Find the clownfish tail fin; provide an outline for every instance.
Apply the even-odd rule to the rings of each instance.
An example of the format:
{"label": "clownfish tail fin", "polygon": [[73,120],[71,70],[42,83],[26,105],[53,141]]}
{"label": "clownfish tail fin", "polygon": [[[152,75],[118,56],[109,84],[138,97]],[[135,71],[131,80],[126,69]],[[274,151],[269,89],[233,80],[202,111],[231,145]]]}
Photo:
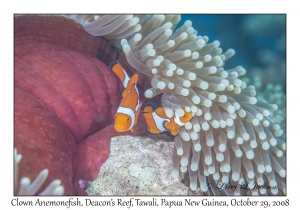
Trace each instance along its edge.
{"label": "clownfish tail fin", "polygon": [[192,113],[188,112],[185,112],[185,115],[182,117],[180,117],[181,122],[185,123],[189,122],[192,118],[192,116],[193,118]]}
{"label": "clownfish tail fin", "polygon": [[113,67],[113,66],[118,63],[119,63],[117,59],[116,59],[112,61],[108,64],[108,67],[111,71]]}
{"label": "clownfish tail fin", "polygon": [[128,85],[130,78],[127,73],[126,71],[121,65],[118,61],[119,60],[114,60],[116,61],[112,61],[108,66],[115,75],[119,78],[122,83],[124,88],[126,88]]}
{"label": "clownfish tail fin", "polygon": [[[133,87],[137,85],[138,78],[138,74],[134,74],[129,80],[126,87],[125,88],[122,93],[122,98],[124,98]],[[139,95],[139,93],[137,90],[137,94]]]}
{"label": "clownfish tail fin", "polygon": [[124,88],[126,89],[122,92],[127,92],[135,85],[137,85],[138,79],[139,78],[138,74],[134,74],[130,79],[127,84],[127,87]]}

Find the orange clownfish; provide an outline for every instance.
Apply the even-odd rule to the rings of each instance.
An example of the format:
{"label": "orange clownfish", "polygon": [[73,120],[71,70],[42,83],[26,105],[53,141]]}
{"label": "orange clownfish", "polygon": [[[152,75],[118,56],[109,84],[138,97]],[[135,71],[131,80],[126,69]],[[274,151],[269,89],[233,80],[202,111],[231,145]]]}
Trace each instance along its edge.
{"label": "orange clownfish", "polygon": [[124,98],[134,83],[137,83],[138,79],[138,74],[135,74],[130,78],[127,73],[123,68],[118,62],[119,61],[115,61],[112,65],[111,69],[115,74],[121,81],[123,85],[124,89],[125,88],[123,92],[122,93],[122,98]]}
{"label": "orange clownfish", "polygon": [[122,99],[119,107],[114,117],[115,118],[114,125],[115,128],[117,132],[125,132],[129,130],[133,133],[133,126],[136,124],[138,117],[140,111],[141,105],[139,98],[139,94],[138,89],[136,85],[138,80],[138,74],[134,74],[130,79],[126,72],[119,63],[115,63],[112,67],[112,70],[122,82],[125,89],[122,93],[122,95],[123,99]]}
{"label": "orange clownfish", "polygon": [[169,118],[167,117],[165,111],[163,107],[159,107],[154,112],[152,106],[146,106],[144,109],[143,114],[147,124],[147,129],[150,133],[157,134],[161,133],[165,131],[170,131],[170,133],[175,137],[178,133],[178,129],[186,123],[190,121],[192,118],[192,114],[189,112],[184,111],[186,112],[185,113],[183,117],[179,117],[176,113],[175,111],[174,116],[175,117]]}

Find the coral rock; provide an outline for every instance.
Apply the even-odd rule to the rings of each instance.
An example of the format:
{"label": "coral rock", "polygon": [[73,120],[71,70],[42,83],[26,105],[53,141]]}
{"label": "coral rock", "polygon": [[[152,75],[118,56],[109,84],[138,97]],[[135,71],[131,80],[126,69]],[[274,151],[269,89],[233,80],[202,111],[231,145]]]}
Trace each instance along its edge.
{"label": "coral rock", "polygon": [[111,138],[111,146],[109,158],[107,160],[102,166],[98,178],[93,182],[91,182],[87,192],[90,195],[188,195],[189,189],[184,184],[179,181],[179,178],[174,179],[171,175],[172,167],[172,155],[174,146],[173,142],[163,140],[163,135],[160,135],[155,138],[145,137],[119,136]]}

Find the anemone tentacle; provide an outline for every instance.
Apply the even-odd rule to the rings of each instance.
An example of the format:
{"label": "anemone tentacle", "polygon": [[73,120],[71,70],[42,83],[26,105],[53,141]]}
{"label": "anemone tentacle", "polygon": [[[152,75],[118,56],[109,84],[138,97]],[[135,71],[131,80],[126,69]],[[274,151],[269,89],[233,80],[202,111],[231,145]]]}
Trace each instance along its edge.
{"label": "anemone tentacle", "polygon": [[[110,19],[109,24],[105,25],[99,24],[103,35],[112,40],[119,39],[128,62],[134,68],[149,77],[152,87],[145,91],[145,97],[152,98],[159,94],[163,94],[161,102],[168,117],[172,117],[175,113],[181,116],[184,110],[192,112],[193,117],[189,123],[179,129],[179,134],[175,139],[172,176],[177,178],[180,172],[184,173],[188,171],[190,178],[190,189],[195,190],[198,186],[203,191],[207,191],[207,180],[215,182],[222,181],[242,184],[247,181],[251,187],[258,183],[267,183],[277,189],[268,190],[261,188],[252,191],[252,195],[260,195],[270,194],[277,195],[286,193],[285,178],[286,173],[285,156],[285,138],[281,137],[284,132],[280,125],[270,118],[270,114],[277,110],[277,104],[270,104],[266,101],[258,100],[255,87],[244,82],[240,79],[247,71],[241,66],[226,70],[223,68],[226,61],[235,55],[233,48],[223,52],[219,41],[209,42],[208,36],[200,36],[192,26],[192,21],[187,21],[175,31],[174,30],[180,19],[180,15],[120,15],[119,17],[111,16],[89,16],[81,17],[81,22],[85,28],[93,28],[100,19]],[[138,18],[141,28],[136,29],[129,21],[136,23]],[[118,24],[120,20],[127,22],[128,30]],[[242,190],[238,189],[234,195],[243,194]],[[104,31],[112,26],[116,28],[107,31],[106,35]],[[228,191],[224,190],[220,193],[228,194]],[[178,106],[169,106],[174,103]]]}

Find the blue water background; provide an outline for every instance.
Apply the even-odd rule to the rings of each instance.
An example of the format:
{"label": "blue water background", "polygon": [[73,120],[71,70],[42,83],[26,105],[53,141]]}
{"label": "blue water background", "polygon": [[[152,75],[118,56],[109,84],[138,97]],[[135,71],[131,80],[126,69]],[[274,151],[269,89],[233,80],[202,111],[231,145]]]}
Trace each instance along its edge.
{"label": "blue water background", "polygon": [[[180,26],[187,20],[191,20],[193,24],[192,26],[198,31],[198,35],[205,35],[209,37],[209,43],[215,40],[219,40],[221,44],[220,46],[224,52],[228,49],[233,48],[236,52],[235,56],[226,62],[225,69],[232,68],[241,64],[247,71],[247,75],[252,76],[250,73],[254,67],[258,68],[263,73],[264,69],[271,68],[274,73],[274,79],[270,81],[275,84],[281,84],[285,90],[285,84],[286,72],[285,68],[286,58],[286,15],[282,14],[272,15],[254,15],[250,14],[244,15],[236,14],[232,15],[226,14],[227,15],[206,14],[202,15],[186,14],[188,15],[182,15],[181,22],[177,25]],[[278,76],[281,77],[279,81]]]}

